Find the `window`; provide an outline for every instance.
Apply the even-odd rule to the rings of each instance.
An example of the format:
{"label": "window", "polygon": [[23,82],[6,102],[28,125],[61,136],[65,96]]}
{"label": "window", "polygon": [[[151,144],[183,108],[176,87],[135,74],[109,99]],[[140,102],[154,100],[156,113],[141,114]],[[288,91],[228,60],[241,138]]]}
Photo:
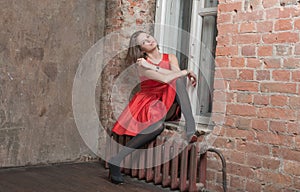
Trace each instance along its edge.
{"label": "window", "polygon": [[189,88],[189,93],[192,105],[193,113],[197,122],[200,123],[208,124],[212,109],[212,103],[214,64],[217,31],[216,28],[216,21],[218,0],[207,0],[203,1],[197,0],[157,0],[156,15],[156,23],[161,24],[155,26],[155,38],[156,36],[163,52],[176,54],[179,60],[181,69],[192,68],[198,77],[199,82],[196,88]]}

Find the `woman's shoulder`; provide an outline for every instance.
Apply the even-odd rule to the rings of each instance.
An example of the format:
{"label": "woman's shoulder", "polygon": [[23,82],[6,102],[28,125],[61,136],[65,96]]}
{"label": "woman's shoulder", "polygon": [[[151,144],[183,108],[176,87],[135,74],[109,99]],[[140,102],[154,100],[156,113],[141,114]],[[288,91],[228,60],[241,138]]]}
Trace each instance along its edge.
{"label": "woman's shoulder", "polygon": [[163,60],[172,61],[177,60],[176,55],[169,53],[163,53]]}

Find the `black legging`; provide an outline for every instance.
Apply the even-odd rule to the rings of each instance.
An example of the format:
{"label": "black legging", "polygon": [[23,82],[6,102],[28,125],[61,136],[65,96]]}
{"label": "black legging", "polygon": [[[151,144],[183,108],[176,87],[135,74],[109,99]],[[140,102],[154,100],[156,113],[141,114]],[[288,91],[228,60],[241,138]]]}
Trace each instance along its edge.
{"label": "black legging", "polygon": [[[146,144],[152,141],[164,130],[163,125],[165,118],[163,118],[163,119],[153,124],[147,128],[143,130],[129,141],[118,154],[111,159],[110,162],[116,165],[120,165],[121,161],[129,154],[133,152],[135,149],[139,149],[140,148]],[[185,119],[186,125],[186,132],[188,139],[195,131],[195,122],[192,113],[190,101],[187,93],[183,78],[178,78],[176,81],[176,96],[175,100],[180,106]]]}

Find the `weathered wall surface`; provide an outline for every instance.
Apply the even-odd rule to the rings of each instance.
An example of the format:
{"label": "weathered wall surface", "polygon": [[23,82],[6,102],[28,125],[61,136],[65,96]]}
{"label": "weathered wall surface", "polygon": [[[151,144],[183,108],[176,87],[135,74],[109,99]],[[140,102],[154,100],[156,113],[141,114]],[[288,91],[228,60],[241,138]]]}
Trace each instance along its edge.
{"label": "weathered wall surface", "polygon": [[[300,80],[300,62],[300,12],[299,1],[293,0],[220,0],[218,10],[218,43],[217,47],[214,100],[214,113],[221,115],[223,106],[226,110],[224,124],[216,118],[216,122],[220,123],[218,128],[221,130],[219,136],[214,145],[222,150],[227,159],[228,191],[244,191],[255,192],[259,191],[272,192],[286,192],[299,191],[300,187]],[[222,191],[221,166],[217,157],[211,157],[208,169],[208,182],[210,190]],[[222,99],[225,94],[227,99]],[[225,84],[225,89],[221,85]]]}
{"label": "weathered wall surface", "polygon": [[72,112],[72,86],[77,67],[82,56],[103,34],[104,29],[105,5],[104,0],[26,0],[21,1],[9,0],[0,0],[0,8],[0,96],[0,167],[56,162],[72,161],[90,153],[81,139],[75,125]]}
{"label": "weathered wall surface", "polygon": [[[105,128],[111,129],[116,120],[115,114],[113,113],[112,104],[112,89],[116,80],[121,73],[128,67],[124,62],[124,60],[129,43],[130,36],[138,30],[143,30],[150,33],[152,26],[150,25],[154,23],[155,9],[156,0],[131,0],[127,1],[119,0],[109,0],[106,7],[106,25],[105,34],[110,37],[105,44],[105,51],[106,49],[105,57],[107,60],[108,64],[106,65],[101,77],[102,79],[101,85],[102,91],[100,105],[100,117],[101,121]],[[100,137],[100,140],[104,139]]]}

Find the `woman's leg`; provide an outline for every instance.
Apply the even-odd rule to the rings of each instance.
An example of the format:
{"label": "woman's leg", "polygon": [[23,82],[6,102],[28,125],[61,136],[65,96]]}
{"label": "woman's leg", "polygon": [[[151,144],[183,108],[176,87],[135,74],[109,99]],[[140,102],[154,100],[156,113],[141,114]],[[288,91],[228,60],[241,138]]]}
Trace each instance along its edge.
{"label": "woman's leg", "polygon": [[163,126],[164,119],[163,119],[153,124],[139,133],[139,134],[133,137],[123,148],[117,155],[112,158],[111,157],[110,163],[116,165],[116,166],[120,166],[120,164],[125,157],[137,149],[141,148],[141,147],[150,142],[154,140],[163,130],[164,129]]}
{"label": "woman's leg", "polygon": [[188,138],[194,134],[196,130],[195,127],[195,121],[192,112],[191,105],[190,101],[183,78],[178,78],[176,81],[176,100],[180,106],[181,108],[181,110],[186,122],[186,133]]}
{"label": "woman's leg", "polygon": [[163,130],[163,125],[164,119],[163,119],[155,123],[142,131],[137,135],[132,138],[123,148],[117,155],[113,157],[109,160],[110,178],[112,182],[116,184],[120,184],[124,182],[123,178],[122,177],[120,169],[120,165],[123,159],[128,155],[137,149],[140,148],[151,141],[155,139]]}

